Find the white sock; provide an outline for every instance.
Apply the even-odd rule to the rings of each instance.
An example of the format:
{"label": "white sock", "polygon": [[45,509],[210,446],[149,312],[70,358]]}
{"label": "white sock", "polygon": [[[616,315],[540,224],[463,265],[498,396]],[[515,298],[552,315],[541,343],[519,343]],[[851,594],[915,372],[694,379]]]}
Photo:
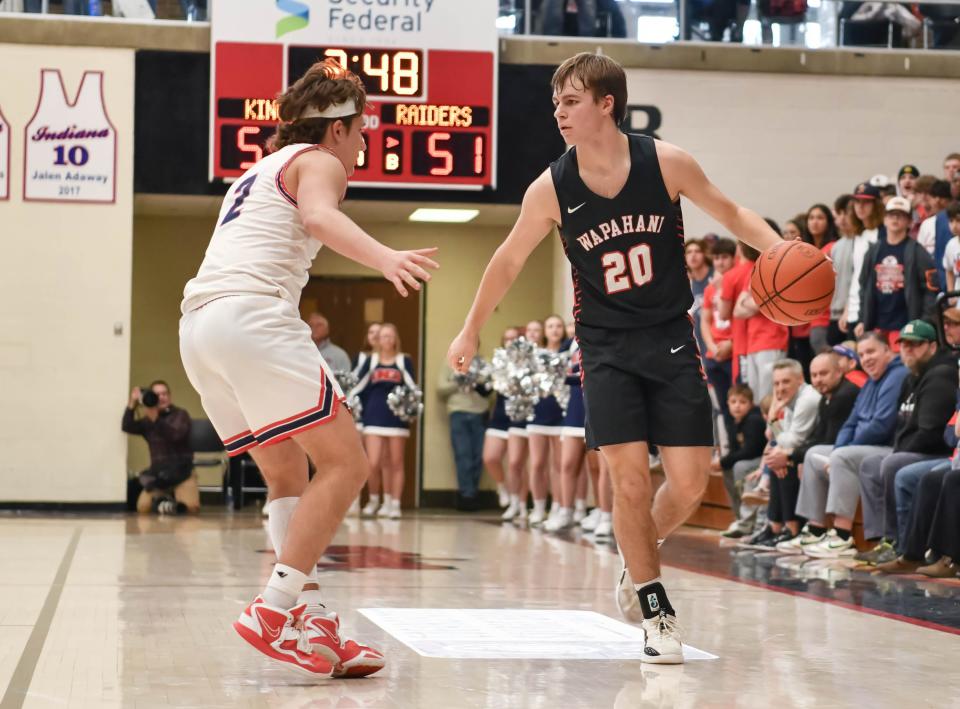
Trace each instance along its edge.
{"label": "white sock", "polygon": [[306,574],[292,567],[277,563],[265,589],[262,594],[264,601],[270,605],[288,609],[293,607],[308,578]]}
{"label": "white sock", "polygon": [[370,494],[368,504],[373,508],[378,507],[380,500],[380,494]]}
{"label": "white sock", "polygon": [[391,508],[397,510],[399,510],[401,505],[401,500],[398,498],[391,498]]}
{"label": "white sock", "polygon": [[[320,589],[311,589],[309,590],[301,590],[296,601],[297,605],[304,604],[315,607],[323,607],[322,595]],[[315,568],[311,573],[307,575],[307,579],[306,583],[319,584],[317,571]]]}
{"label": "white sock", "polygon": [[519,507],[520,502],[519,501],[519,495],[515,494],[511,494],[510,497],[510,504],[515,507]]}
{"label": "white sock", "polygon": [[554,500],[551,505],[551,514],[556,514],[556,512],[560,509],[561,509],[560,503],[556,500]]}
{"label": "white sock", "polygon": [[583,499],[575,499],[575,508],[578,512],[586,510],[586,501]]}
{"label": "white sock", "polygon": [[573,509],[568,507],[560,507],[559,514],[567,517],[571,517],[573,513]]}
{"label": "white sock", "polygon": [[286,536],[289,523],[300,497],[284,497],[272,500],[269,508],[268,531],[276,556],[279,562],[282,546]]}
{"label": "white sock", "polygon": [[636,591],[639,591],[645,587],[655,583],[662,583],[661,577],[657,577],[653,579],[646,581],[642,583],[634,583],[634,587]]}
{"label": "white sock", "polygon": [[612,512],[605,512],[601,510],[599,518],[600,523],[612,522]]}
{"label": "white sock", "polygon": [[391,505],[393,500],[392,496],[388,494],[383,494],[383,507],[389,509]]}
{"label": "white sock", "polygon": [[497,485],[497,491],[498,495],[501,495],[507,492],[506,487],[504,484],[501,483]]}
{"label": "white sock", "polygon": [[534,514],[538,514],[542,516],[546,509],[546,500],[544,499],[542,500],[534,500]]}

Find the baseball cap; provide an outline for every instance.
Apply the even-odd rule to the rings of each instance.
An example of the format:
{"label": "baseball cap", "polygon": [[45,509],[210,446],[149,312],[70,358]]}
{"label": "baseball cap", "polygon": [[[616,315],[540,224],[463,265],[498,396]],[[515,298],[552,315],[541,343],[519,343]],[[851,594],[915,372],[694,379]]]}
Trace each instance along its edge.
{"label": "baseball cap", "polygon": [[905,340],[917,342],[928,342],[937,341],[937,334],[935,328],[929,323],[923,320],[916,319],[909,322],[901,329],[897,341]]}
{"label": "baseball cap", "polygon": [[948,320],[956,324],[960,324],[960,308],[954,307],[945,309],[942,314],[944,321]]}
{"label": "baseball cap", "polygon": [[885,175],[881,174],[877,174],[870,178],[869,184],[874,186],[878,188],[883,188],[889,186],[891,183],[889,178]]}
{"label": "baseball cap", "polygon": [[832,349],[835,353],[841,356],[852,360],[856,362],[859,362],[858,356],[854,350],[846,346],[842,345],[835,345]]}
{"label": "baseball cap", "polygon": [[862,200],[879,199],[880,197],[880,191],[878,187],[867,182],[862,182],[855,187],[853,194],[853,198]]}
{"label": "baseball cap", "polygon": [[898,180],[905,175],[912,175],[914,178],[920,175],[919,169],[915,165],[907,164],[900,168],[898,175]]}
{"label": "baseball cap", "polygon": [[897,196],[893,196],[887,201],[886,208],[886,212],[889,213],[895,211],[905,212],[908,216],[912,214],[912,207],[911,202],[906,198]]}

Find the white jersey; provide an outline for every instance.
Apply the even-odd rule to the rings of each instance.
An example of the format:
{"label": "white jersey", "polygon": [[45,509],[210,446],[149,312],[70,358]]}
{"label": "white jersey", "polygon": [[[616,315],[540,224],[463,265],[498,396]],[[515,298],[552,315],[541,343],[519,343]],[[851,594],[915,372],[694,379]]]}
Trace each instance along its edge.
{"label": "white jersey", "polygon": [[288,192],[284,183],[284,170],[298,154],[319,147],[309,144],[295,144],[287,146],[264,158],[242,175],[231,187],[225,196],[214,232],[197,276],[186,284],[181,310],[184,314],[219,298],[230,295],[266,295],[283,298],[298,307],[302,289],[309,277],[309,269],[321,246],[320,242],[309,235],[303,225],[294,196]]}

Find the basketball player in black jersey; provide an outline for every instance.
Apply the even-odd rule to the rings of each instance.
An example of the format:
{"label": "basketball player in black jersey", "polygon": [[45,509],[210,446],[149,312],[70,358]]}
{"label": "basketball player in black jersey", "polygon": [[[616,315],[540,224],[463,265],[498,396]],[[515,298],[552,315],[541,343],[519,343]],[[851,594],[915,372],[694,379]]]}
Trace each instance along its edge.
{"label": "basketball player in black jersey", "polygon": [[[762,252],[780,239],[756,213],[733,203],[712,184],[691,155],[668,143],[620,132],[627,106],[626,76],[621,66],[605,56],[581,53],[560,65],[552,80],[557,126],[570,149],[528,187],[517,223],[489,263],[464,326],[447,353],[450,367],[463,371],[476,351],[479,331],[520,272],[530,253],[556,225],[572,269],[575,296],[574,317],[582,354],[587,446],[600,449],[609,466],[614,487],[614,528],[625,564],[616,592],[618,605],[628,621],[641,622],[646,635],[643,661],[666,664],[683,662],[679,625],[660,579],[658,542],[680,526],[698,506],[707,485],[713,440],[710,402],[688,311],[693,301],[685,264],[680,195],[689,199],[743,241]],[[658,445],[667,481],[653,497],[649,472],[648,444]]]}

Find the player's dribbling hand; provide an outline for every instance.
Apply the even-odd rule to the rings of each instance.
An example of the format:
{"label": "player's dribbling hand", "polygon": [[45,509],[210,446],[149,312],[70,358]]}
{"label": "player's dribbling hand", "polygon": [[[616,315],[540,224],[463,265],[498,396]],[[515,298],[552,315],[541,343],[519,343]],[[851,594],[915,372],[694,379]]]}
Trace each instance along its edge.
{"label": "player's dribbling hand", "polygon": [[426,248],[407,251],[391,251],[387,257],[381,271],[384,277],[393,284],[400,295],[406,298],[408,294],[407,286],[418,292],[421,288],[420,282],[427,282],[432,278],[427,269],[435,270],[439,268],[439,264],[428,257],[434,255],[438,251],[437,247]]}
{"label": "player's dribbling hand", "polygon": [[449,366],[454,372],[463,373],[468,369],[469,365],[476,353],[478,345],[478,336],[470,334],[462,330],[452,342],[448,350],[447,357],[447,362]]}

